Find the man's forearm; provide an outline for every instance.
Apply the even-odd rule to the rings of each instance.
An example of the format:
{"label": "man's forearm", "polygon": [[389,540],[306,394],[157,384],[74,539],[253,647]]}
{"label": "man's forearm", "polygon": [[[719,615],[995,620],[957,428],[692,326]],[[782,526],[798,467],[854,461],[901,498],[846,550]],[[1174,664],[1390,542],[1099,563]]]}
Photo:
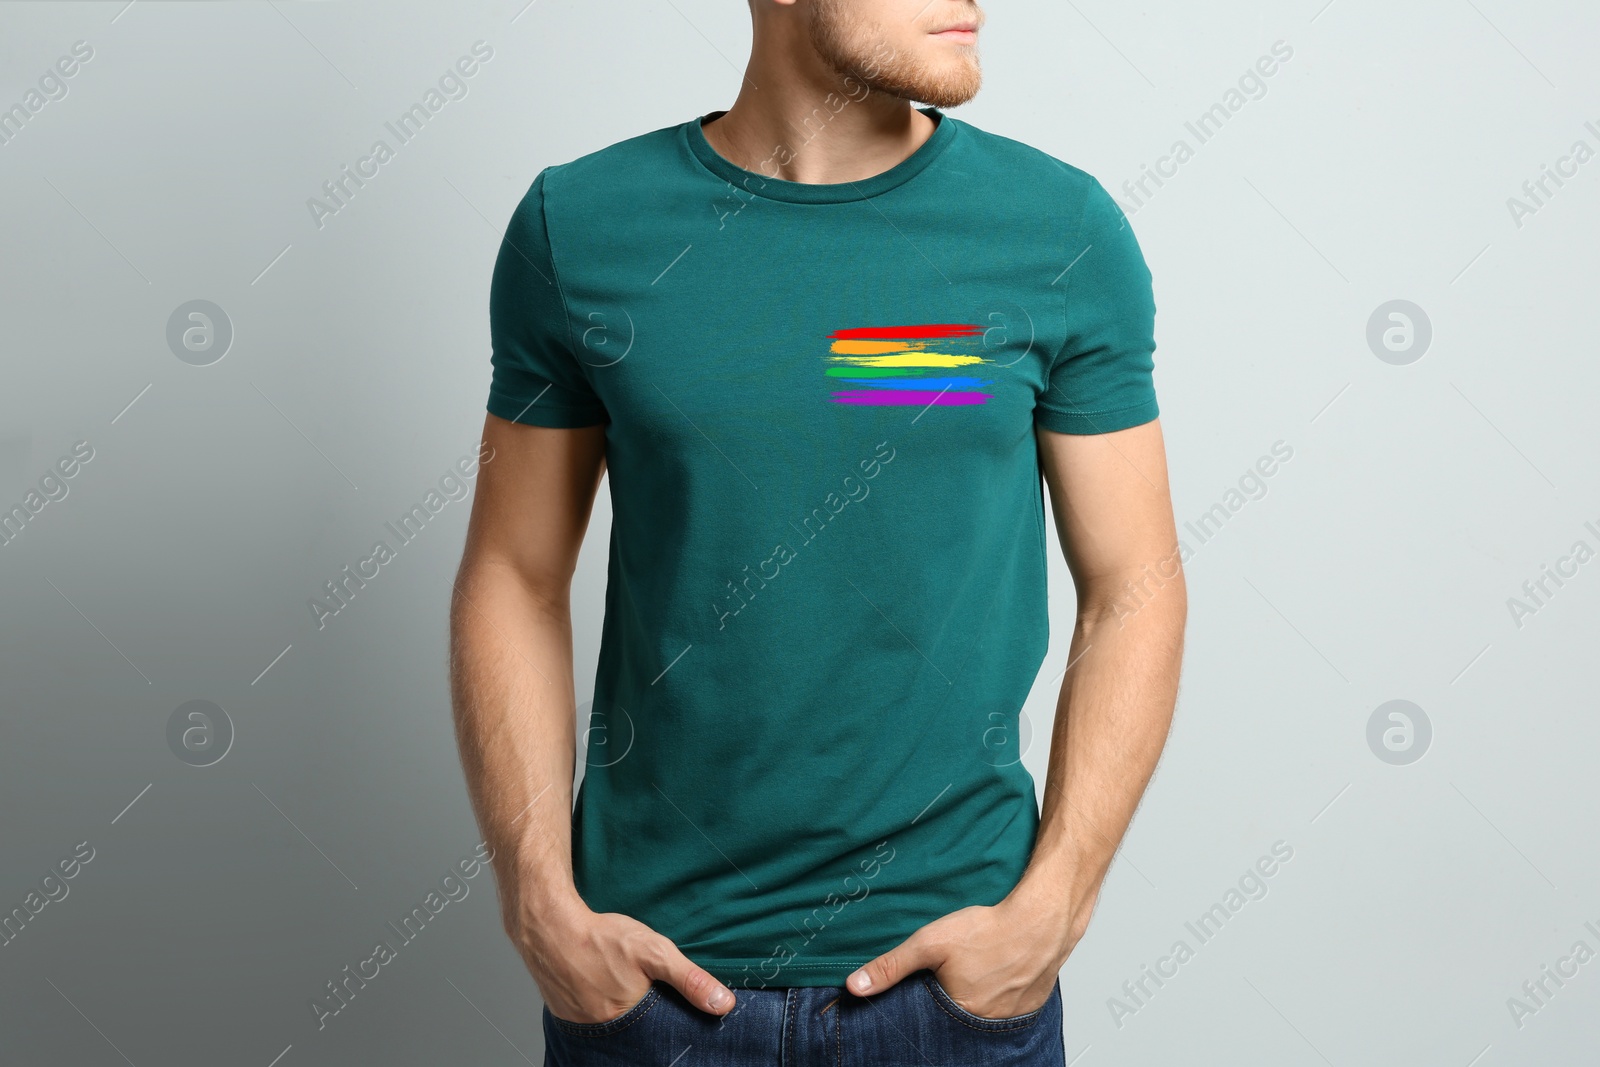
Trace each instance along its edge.
{"label": "man's forearm", "polygon": [[1132,613],[1118,608],[1112,591],[1084,590],[1056,714],[1039,831],[1024,883],[1066,909],[1074,941],[1086,925],[1100,884],[1152,774],[1168,734],[1178,683],[1187,607],[1182,571]]}
{"label": "man's forearm", "polygon": [[575,745],[571,623],[566,598],[541,596],[511,568],[467,559],[458,575],[451,610],[452,649],[451,672],[455,727],[467,783],[481,831],[492,848],[504,919],[511,930],[529,922],[532,909],[558,909],[579,903],[573,883],[570,853],[573,766]]}

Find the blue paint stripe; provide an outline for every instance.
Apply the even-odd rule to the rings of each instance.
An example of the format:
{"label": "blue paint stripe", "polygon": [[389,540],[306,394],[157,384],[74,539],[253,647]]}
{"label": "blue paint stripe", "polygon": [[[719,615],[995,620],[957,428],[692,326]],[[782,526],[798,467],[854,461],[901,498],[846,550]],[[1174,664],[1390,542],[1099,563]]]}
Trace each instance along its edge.
{"label": "blue paint stripe", "polygon": [[924,390],[939,390],[943,389],[960,390],[977,388],[987,384],[987,380],[974,377],[954,376],[950,377],[929,377],[882,379],[857,379],[850,382],[851,386],[862,386],[874,388]]}

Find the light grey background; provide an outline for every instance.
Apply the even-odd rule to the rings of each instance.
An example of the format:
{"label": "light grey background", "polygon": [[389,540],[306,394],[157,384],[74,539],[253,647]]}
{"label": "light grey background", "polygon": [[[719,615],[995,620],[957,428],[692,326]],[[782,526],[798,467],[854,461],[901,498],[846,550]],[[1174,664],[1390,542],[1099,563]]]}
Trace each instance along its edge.
{"label": "light grey background", "polygon": [[[515,1064],[541,1057],[538,992],[502,935],[487,873],[320,1031],[308,1004],[478,843],[452,744],[445,681],[446,602],[469,505],[454,501],[321,631],[306,604],[475,446],[488,379],[487,285],[502,225],[539,168],[730,103],[749,44],[743,5],[729,0],[558,0],[433,3],[0,4],[0,107],[10,107],[79,39],[95,56],[0,152],[4,382],[0,397],[0,501],[7,509],[81,439],[96,455],[0,555],[4,658],[0,666],[0,910],[8,911],[83,840],[95,856],[0,954],[0,1059],[7,1064]],[[1600,562],[1589,562],[1519,627],[1506,602],[1581,539],[1600,549],[1594,312],[1600,160],[1590,162],[1519,228],[1506,201],[1581,138],[1600,148],[1599,10],[1578,0],[1333,0],[1122,3],[994,3],[983,47],[988,85],[959,116],[1077,163],[1118,192],[1280,39],[1294,55],[1132,218],[1157,280],[1160,389],[1179,523],[1196,522],[1279,440],[1294,454],[1204,545],[1191,534],[1189,651],[1172,745],[1108,879],[1092,930],[1064,969],[1067,1058],[1077,1064],[1565,1065],[1594,1062],[1600,1030],[1600,960],[1589,961],[1519,1024],[1507,1002],[1581,940],[1600,952],[1595,699]],[[427,127],[319,229],[305,204],[480,39],[495,53]],[[574,590],[580,701],[592,693],[609,511],[602,496]],[[197,698],[225,708],[237,734],[222,761],[197,769],[168,750],[168,717]],[[197,368],[168,350],[167,317],[193,299],[215,301],[235,329],[225,359]],[[1052,566],[1052,650],[1028,706],[1038,776],[1074,609],[1067,574]],[[1368,317],[1397,298],[1422,307],[1434,333],[1423,359],[1392,366],[1367,346]],[[1396,698],[1424,709],[1433,737],[1421,760],[1395,766],[1368,748],[1368,718]],[[1294,855],[1203,947],[1187,928],[1280,840]],[[1122,990],[1182,938],[1195,955],[1139,1005]]]}

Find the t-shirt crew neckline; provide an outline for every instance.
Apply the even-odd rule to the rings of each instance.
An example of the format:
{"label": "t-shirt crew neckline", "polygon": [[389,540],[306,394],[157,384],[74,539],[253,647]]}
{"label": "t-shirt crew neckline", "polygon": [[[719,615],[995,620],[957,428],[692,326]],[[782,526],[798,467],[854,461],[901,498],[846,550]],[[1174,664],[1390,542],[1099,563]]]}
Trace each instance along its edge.
{"label": "t-shirt crew neckline", "polygon": [[787,181],[744,169],[723,157],[711,146],[702,129],[704,123],[723,115],[726,111],[714,111],[685,124],[684,135],[690,150],[697,160],[714,174],[745,192],[771,200],[809,204],[844,203],[872,198],[902,185],[930,166],[944,151],[956,135],[958,124],[933,106],[917,109],[936,122],[934,133],[908,157],[889,169],[859,181],[836,183],[807,183]]}

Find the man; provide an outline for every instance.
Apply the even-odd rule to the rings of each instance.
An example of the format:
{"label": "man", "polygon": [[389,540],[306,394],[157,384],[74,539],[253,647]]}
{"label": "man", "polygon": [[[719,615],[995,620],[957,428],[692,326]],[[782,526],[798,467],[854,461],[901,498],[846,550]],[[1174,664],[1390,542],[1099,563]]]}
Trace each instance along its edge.
{"label": "man", "polygon": [[[1164,744],[1175,697],[1186,607],[1152,380],[1153,288],[1136,240],[1110,195],[1087,173],[943,114],[977,92],[979,8],[962,0],[752,0],[754,39],[748,74],[732,107],[542,171],[515,212],[499,254],[490,298],[494,372],[484,436],[496,459],[482,471],[453,606],[453,682],[459,741],[477,816],[494,853],[505,927],[543,992],[548,1063],[685,1064],[1062,1064],[1061,966],[1085,931],[1100,885]],[[1020,754],[1019,713],[1048,647],[1042,473],[1078,596],[1078,618],[1058,702],[1042,811]],[[570,581],[603,468],[609,471],[613,516],[602,644],[576,810]]]}

